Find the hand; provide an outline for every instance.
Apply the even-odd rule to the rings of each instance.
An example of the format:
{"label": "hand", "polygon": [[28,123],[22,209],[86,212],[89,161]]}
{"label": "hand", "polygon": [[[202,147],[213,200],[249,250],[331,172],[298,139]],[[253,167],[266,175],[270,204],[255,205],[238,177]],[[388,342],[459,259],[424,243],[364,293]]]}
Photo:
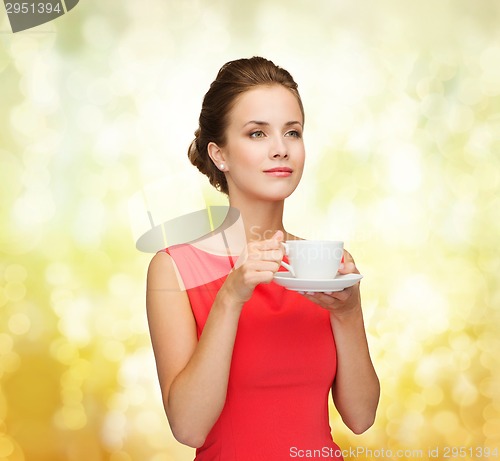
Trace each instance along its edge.
{"label": "hand", "polygon": [[270,239],[259,241],[253,241],[248,243],[243,253],[238,260],[234,269],[228,276],[221,289],[222,292],[227,294],[232,297],[233,301],[241,305],[249,300],[256,286],[260,283],[270,283],[273,279],[274,274],[278,271],[284,252],[282,243],[284,236],[282,231],[277,231]]}
{"label": "hand", "polygon": [[[330,311],[331,315],[338,316],[360,309],[361,305],[359,282],[354,285],[337,292],[312,292],[304,293],[304,296],[322,307]],[[344,250],[343,257],[343,262],[339,269],[339,274],[359,273],[354,261],[350,253]]]}

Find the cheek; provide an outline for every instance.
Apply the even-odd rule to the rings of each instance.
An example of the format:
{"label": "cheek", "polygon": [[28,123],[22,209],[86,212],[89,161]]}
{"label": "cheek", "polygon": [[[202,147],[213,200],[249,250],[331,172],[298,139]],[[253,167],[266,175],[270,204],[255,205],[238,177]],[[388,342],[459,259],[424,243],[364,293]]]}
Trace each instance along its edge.
{"label": "cheek", "polygon": [[303,166],[304,166],[305,160],[306,157],[304,148],[303,147],[299,149],[298,148],[296,155],[298,165],[299,164]]}

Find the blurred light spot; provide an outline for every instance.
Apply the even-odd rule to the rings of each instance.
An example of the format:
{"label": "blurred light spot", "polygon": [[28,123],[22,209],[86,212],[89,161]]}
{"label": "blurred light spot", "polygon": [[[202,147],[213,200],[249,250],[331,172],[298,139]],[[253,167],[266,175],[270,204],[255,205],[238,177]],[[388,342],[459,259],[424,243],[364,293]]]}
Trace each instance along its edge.
{"label": "blurred light spot", "polygon": [[19,282],[8,282],[4,288],[4,292],[8,300],[15,302],[22,300],[26,294],[26,288],[24,284]]}
{"label": "blurred light spot", "polygon": [[[108,213],[103,204],[99,199],[92,197],[88,197],[82,201],[77,210],[77,214],[73,223],[73,236],[78,243],[84,246],[89,246],[96,247],[100,244],[103,232],[107,221],[106,217]],[[88,224],[92,222],[92,226]]]}
{"label": "blurred light spot", "polygon": [[500,180],[500,172],[496,168],[492,168],[490,164],[484,164],[480,165],[477,165],[474,172],[474,176],[479,184],[479,189],[485,192],[491,192],[493,197],[494,192],[499,190]]}
{"label": "blurred light spot", "polygon": [[110,26],[110,23],[102,17],[98,15],[87,17],[83,24],[83,35],[87,44],[93,46],[99,50],[108,49],[113,43],[115,38],[114,31]]}
{"label": "blurred light spot", "polygon": [[[458,200],[454,203],[450,204],[448,209],[443,215],[443,220],[439,232],[446,235],[447,243],[454,245],[470,242],[475,217],[478,211],[474,201],[466,199]],[[477,185],[471,186],[470,190],[465,193],[469,178],[462,178],[464,181],[457,177],[456,180],[456,188],[461,188],[461,192],[471,195],[477,191]]]}
{"label": "blurred light spot", "polygon": [[12,264],[6,267],[4,274],[4,277],[7,282],[16,282],[23,283],[27,276],[27,269],[23,266],[19,264]]}
{"label": "blurred light spot", "polygon": [[22,335],[28,332],[31,326],[31,322],[29,318],[26,314],[22,313],[14,313],[10,318],[8,323],[9,329],[12,333],[18,335]]}
{"label": "blurred light spot", "polygon": [[51,293],[51,304],[54,311],[59,317],[63,317],[66,311],[67,306],[70,305],[74,298],[74,295],[72,291],[67,289],[54,289]]}
{"label": "blurred light spot", "polygon": [[131,387],[127,390],[127,395],[130,405],[139,406],[140,406],[145,403],[147,396],[147,394],[144,388],[138,385]]}
{"label": "blurred light spot", "polygon": [[48,168],[40,161],[31,160],[25,160],[27,163],[26,169],[24,171],[22,177],[23,183],[26,189],[30,189],[32,191],[39,191],[42,193],[47,190],[49,186],[51,181],[51,176]]}
{"label": "blurred light spot", "polygon": [[126,357],[122,362],[118,377],[118,380],[120,384],[127,387],[136,385],[141,377],[148,374],[149,370],[154,369],[155,365],[154,358],[151,352],[148,348],[137,349],[133,354]]}
{"label": "blurred light spot", "polygon": [[457,133],[469,131],[472,127],[474,123],[475,119],[474,113],[469,107],[462,105],[463,106],[455,105],[451,110],[448,121],[448,125],[451,131]]}
{"label": "blurred light spot", "polygon": [[469,134],[467,139],[464,143],[464,147],[465,151],[471,159],[470,163],[472,164],[482,159],[486,159],[490,153],[492,144],[494,139],[491,128],[487,124],[481,123],[483,124],[476,123]]}
{"label": "blurred light spot", "polygon": [[489,96],[495,96],[500,94],[500,46],[494,44],[482,52],[480,58],[480,64],[483,71],[481,78],[481,86],[484,93]]}
{"label": "blurred light spot", "polygon": [[102,112],[100,108],[94,105],[86,104],[88,105],[82,105],[78,110],[76,117],[76,122],[80,130],[85,133],[93,133],[97,132],[104,123],[104,118]]}
{"label": "blurred light spot", "polygon": [[498,355],[497,351],[493,352],[494,351],[484,351],[486,352],[482,352],[479,356],[479,361],[482,366],[487,369],[492,370],[496,370],[498,367]]}
{"label": "blurred light spot", "polygon": [[117,411],[111,411],[106,414],[102,428],[102,436],[104,444],[109,448],[116,449],[122,448],[127,432],[127,419],[124,413]]}
{"label": "blurred light spot", "polygon": [[[500,419],[498,416],[497,418],[486,421],[484,425],[483,426],[483,433],[485,437],[493,439],[498,441],[498,436],[500,433]],[[495,458],[497,457],[496,455]]]}
{"label": "blurred light spot", "polygon": [[108,191],[109,187],[108,181],[104,174],[91,174],[83,176],[79,179],[79,190],[86,196],[91,196],[95,199],[103,200],[106,195]]}
{"label": "blurred light spot", "polygon": [[448,305],[447,300],[438,290],[434,282],[431,282],[426,275],[416,274],[407,277],[398,284],[395,288],[389,299],[389,304],[395,312],[403,310],[407,318],[406,331],[412,331],[421,339],[445,331],[448,327]]}
{"label": "blurred light spot", "polygon": [[109,461],[133,461],[132,457],[126,452],[122,451],[115,451],[110,454],[110,456]]}
{"label": "blurred light spot", "polygon": [[448,410],[438,412],[432,419],[433,428],[437,431],[442,434],[453,434],[458,429],[459,425],[458,418],[456,414]]}
{"label": "blurred light spot", "polygon": [[129,398],[128,400],[128,395],[123,392],[116,392],[108,399],[107,406],[114,411],[122,413],[126,412],[130,405]]}
{"label": "blurred light spot", "polygon": [[130,322],[126,320],[116,320],[112,328],[112,334],[113,338],[119,341],[124,341],[128,339],[133,335],[132,331],[130,327]]}
{"label": "blurred light spot", "polygon": [[35,226],[46,222],[52,218],[55,211],[55,205],[52,197],[49,191],[32,191],[28,188],[27,192],[16,200],[11,210],[17,225],[22,228],[28,228],[31,226]]}
{"label": "blurred light spot", "polygon": [[424,397],[420,394],[413,393],[413,394],[408,395],[404,402],[404,406],[410,411],[412,411],[417,412],[421,414],[425,410],[427,403]]}
{"label": "blurred light spot", "polygon": [[105,180],[111,190],[115,191],[128,190],[129,185],[130,181],[130,173],[129,169],[121,165],[117,165],[112,168],[108,170]]}
{"label": "blurred light spot", "polygon": [[83,394],[81,388],[76,386],[64,386],[61,392],[62,401],[65,405],[72,406],[76,405],[81,403],[83,399]]}
{"label": "blurred light spot", "polygon": [[11,456],[14,451],[14,445],[12,441],[9,436],[1,434],[0,435],[0,458],[6,458]]}
{"label": "blurred light spot", "polygon": [[464,371],[469,369],[472,361],[476,354],[477,350],[476,346],[469,336],[463,333],[450,338],[450,346],[454,352],[455,364],[455,368],[457,371],[462,370]]}
{"label": "blurred light spot", "polygon": [[7,304],[7,303],[9,300],[6,293],[4,288],[0,286],[0,307],[2,307]]}
{"label": "blurred light spot", "polygon": [[444,396],[443,391],[438,385],[433,385],[428,387],[427,387],[422,390],[422,395],[427,405],[433,406],[438,405],[442,402]]}
{"label": "blurred light spot", "polygon": [[97,79],[88,85],[87,92],[88,100],[94,104],[101,106],[105,105],[109,103],[112,97],[112,93],[109,87],[109,82],[105,79]]}
{"label": "blurred light spot", "polygon": [[51,343],[50,348],[51,355],[62,364],[69,365],[75,362],[75,360],[79,358],[79,353],[76,345],[62,338],[59,338]]}
{"label": "blurred light spot", "polygon": [[114,362],[118,362],[122,361],[125,357],[126,353],[126,348],[121,342],[109,340],[104,343],[102,351],[104,356],[109,360]]}
{"label": "blurred light spot", "polygon": [[440,94],[433,93],[428,95],[423,98],[421,105],[421,110],[422,114],[430,120],[436,120],[445,118],[448,107],[448,103],[444,96]]}
{"label": "blurred light spot", "polygon": [[46,130],[46,118],[41,112],[28,103],[24,103],[12,109],[10,116],[11,124],[14,130],[30,139],[34,139],[35,138]]}
{"label": "blurred light spot", "polygon": [[78,359],[73,361],[69,370],[66,371],[61,377],[61,385],[64,387],[80,387],[84,381],[88,378],[91,373],[91,368],[90,363],[86,360],[82,359]]}
{"label": "blurred light spot", "polygon": [[441,360],[449,358],[447,354],[435,354],[429,354],[423,357],[422,358],[417,365],[414,372],[414,377],[417,384],[423,388],[426,389],[432,386],[438,381],[441,374]]}
{"label": "blurred light spot", "polygon": [[498,389],[500,389],[500,375],[497,377],[489,377],[485,378],[481,381],[479,385],[479,389],[482,395],[487,396],[485,397],[493,398],[497,397],[498,393]]}
{"label": "blurred light spot", "polygon": [[421,177],[420,152],[413,146],[404,144],[397,146],[393,146],[393,151],[389,153],[388,162],[389,160],[389,177],[392,184],[397,191],[406,192],[416,191],[420,187],[421,181]]}
{"label": "blurred light spot", "polygon": [[69,266],[63,263],[58,262],[48,265],[45,271],[45,277],[48,282],[53,285],[66,285],[70,282],[71,278],[71,270]]}
{"label": "blurred light spot", "polygon": [[419,433],[425,425],[425,419],[422,413],[414,411],[410,411],[404,414],[399,422],[399,429],[397,433],[398,440],[402,443],[406,445],[412,445],[419,442]]}
{"label": "blurred light spot", "polygon": [[58,427],[64,430],[77,430],[81,429],[86,426],[87,422],[87,417],[83,406],[78,404],[76,405],[65,405],[56,413],[55,418],[55,422]]}
{"label": "blurred light spot", "polygon": [[129,275],[125,274],[114,274],[110,279],[108,284],[111,292],[114,296],[121,297],[127,297],[135,290],[136,282]]}
{"label": "blurred light spot", "polygon": [[483,96],[478,85],[476,80],[471,78],[465,78],[460,84],[458,94],[458,98],[461,103],[468,105],[474,105],[480,102]]}
{"label": "blurred light spot", "polygon": [[453,399],[457,404],[464,406],[468,406],[473,404],[477,400],[478,396],[478,391],[475,386],[466,375],[460,374],[456,379],[453,385],[452,393]]}
{"label": "blurred light spot", "polygon": [[91,338],[90,327],[92,304],[86,299],[81,298],[70,300],[64,303],[65,310],[63,312],[59,324],[59,330],[66,338],[78,344],[87,344]]}
{"label": "blurred light spot", "polygon": [[13,352],[10,352],[3,354],[2,358],[0,362],[0,371],[3,371],[7,373],[12,373],[16,371],[19,367],[21,363],[21,358],[17,353]]}
{"label": "blurred light spot", "polygon": [[489,331],[483,331],[477,338],[475,342],[476,347],[485,352],[489,352],[494,353],[500,351],[500,339],[497,334]]}
{"label": "blurred light spot", "polygon": [[158,431],[162,426],[162,417],[159,412],[153,411],[142,411],[136,415],[134,419],[134,426],[137,432],[144,434],[150,434],[151,432]]}
{"label": "blurred light spot", "polygon": [[57,67],[53,54],[43,56],[39,55],[34,61],[32,71],[29,75],[29,97],[34,106],[40,109],[44,114],[48,115],[54,113],[59,107],[59,96],[55,73],[54,71]]}
{"label": "blurred light spot", "polygon": [[0,355],[2,355],[11,352],[13,347],[13,340],[11,336],[7,334],[3,333],[0,333]]}

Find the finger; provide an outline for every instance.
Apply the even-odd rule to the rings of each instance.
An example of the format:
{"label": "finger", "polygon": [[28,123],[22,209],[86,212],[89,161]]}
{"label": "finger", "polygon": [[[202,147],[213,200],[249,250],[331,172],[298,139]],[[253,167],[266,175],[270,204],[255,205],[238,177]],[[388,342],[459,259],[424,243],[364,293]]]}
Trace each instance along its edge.
{"label": "finger", "polygon": [[354,260],[352,256],[348,251],[344,249],[343,254],[343,263],[350,262],[354,263]]}
{"label": "finger", "polygon": [[256,250],[267,250],[278,249],[282,248],[282,245],[280,241],[275,239],[269,239],[267,240],[252,242],[249,245],[249,250],[255,249]]}
{"label": "finger", "polygon": [[275,250],[253,251],[248,258],[255,261],[259,260],[268,261],[274,261],[279,264],[283,257],[283,252],[279,249],[273,249]]}
{"label": "finger", "polygon": [[[333,306],[337,301],[337,299],[333,297],[322,292],[311,293],[310,297],[322,304],[328,306]],[[308,293],[305,294],[308,295]]]}
{"label": "finger", "polygon": [[338,271],[340,274],[344,274],[359,273],[358,269],[357,268],[354,263],[350,262],[347,262],[340,266]]}
{"label": "finger", "polygon": [[340,291],[334,292],[330,295],[329,295],[331,298],[336,300],[342,302],[346,301],[353,293],[352,293],[354,288],[353,287],[349,287],[344,289]]}
{"label": "finger", "polygon": [[281,242],[282,241],[284,240],[284,235],[282,231],[280,230],[279,230],[270,238]]}
{"label": "finger", "polygon": [[359,273],[352,256],[347,250],[344,250],[342,261],[342,263],[340,264],[338,272],[341,274],[355,273]]}
{"label": "finger", "polygon": [[247,264],[247,269],[251,271],[258,272],[264,272],[268,271],[273,272],[273,274],[279,270],[280,266],[279,262],[273,261],[259,260],[255,260],[257,261],[252,261]]}

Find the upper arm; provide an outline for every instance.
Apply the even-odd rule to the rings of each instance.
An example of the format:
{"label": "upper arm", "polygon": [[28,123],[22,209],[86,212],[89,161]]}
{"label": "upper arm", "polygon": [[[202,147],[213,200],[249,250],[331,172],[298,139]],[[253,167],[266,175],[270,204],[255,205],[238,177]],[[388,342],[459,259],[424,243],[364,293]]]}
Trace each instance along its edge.
{"label": "upper arm", "polygon": [[167,407],[169,389],[174,379],[185,367],[189,361],[197,345],[197,338],[196,325],[187,294],[183,287],[174,262],[170,255],[162,251],[154,256],[149,266],[147,280],[146,306],[149,327],[164,404]]}

